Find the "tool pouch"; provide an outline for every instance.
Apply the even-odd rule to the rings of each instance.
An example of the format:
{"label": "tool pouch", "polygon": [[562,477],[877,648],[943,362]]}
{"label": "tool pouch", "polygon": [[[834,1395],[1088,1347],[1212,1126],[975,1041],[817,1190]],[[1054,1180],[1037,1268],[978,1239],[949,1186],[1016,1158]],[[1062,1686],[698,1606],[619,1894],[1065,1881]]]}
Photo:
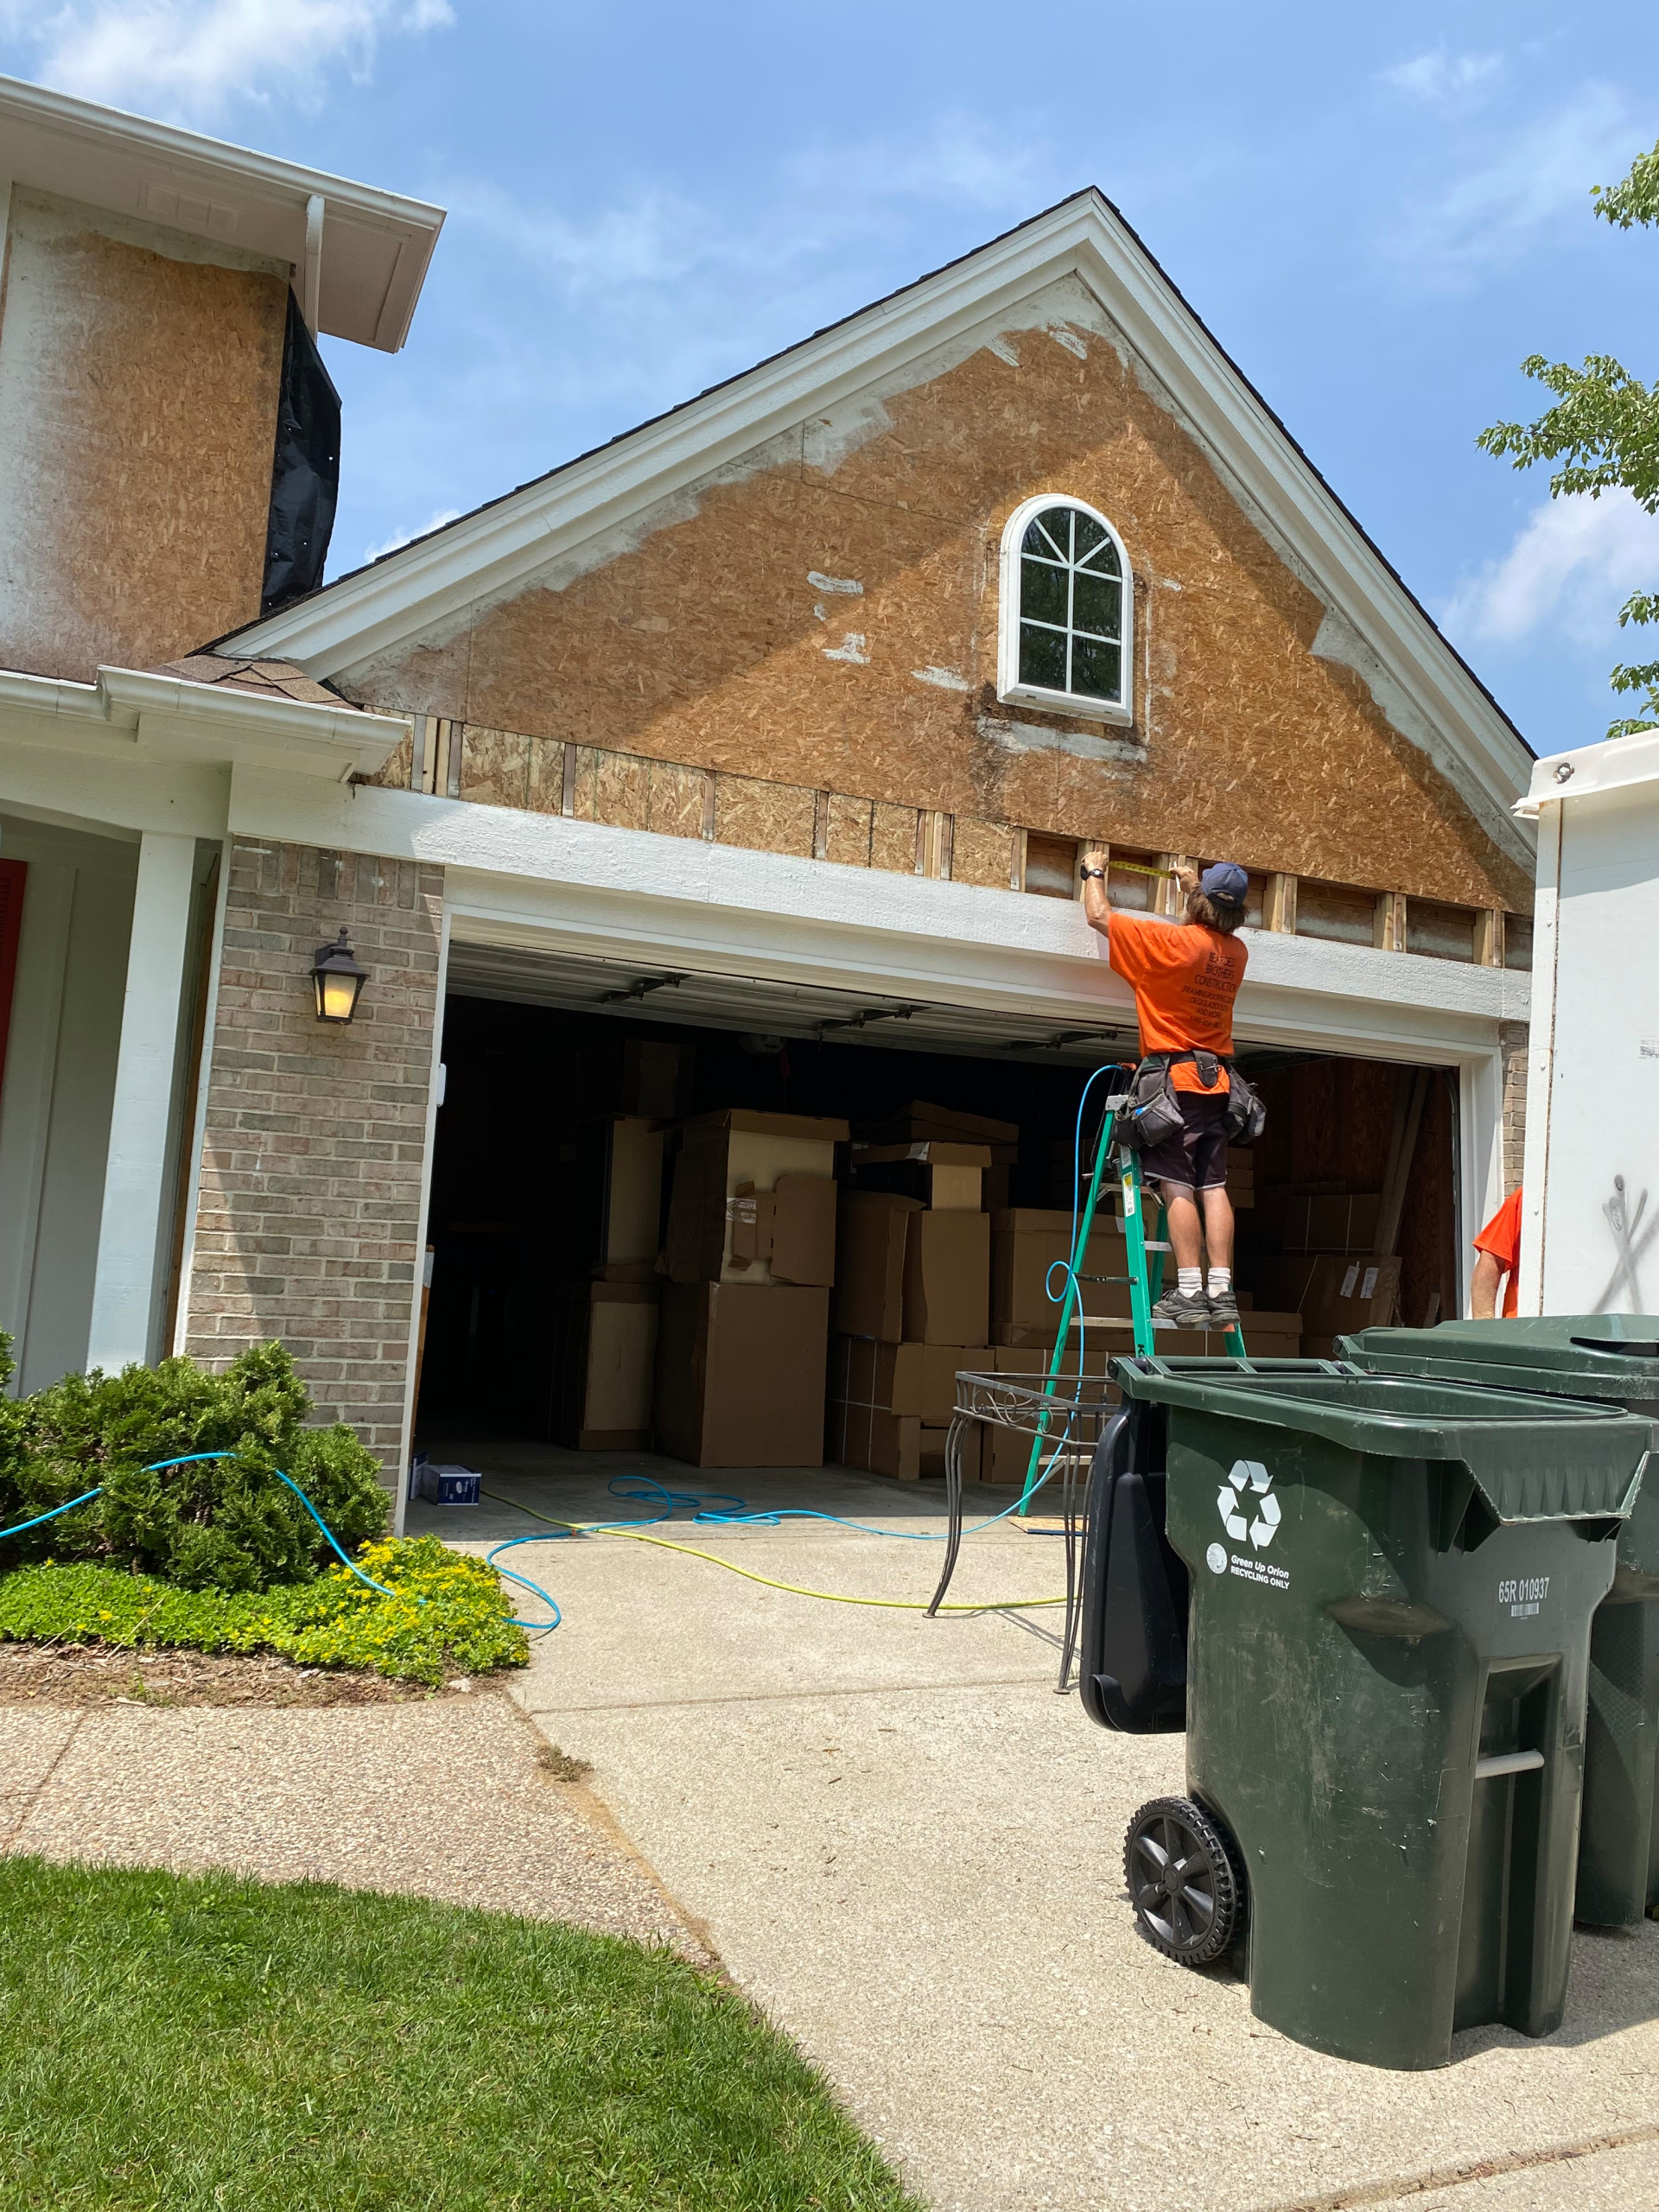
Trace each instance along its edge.
{"label": "tool pouch", "polygon": [[1169,1081],[1169,1057],[1157,1054],[1144,1060],[1137,1071],[1131,1087],[1128,1106],[1118,1124],[1121,1141],[1136,1151],[1156,1146],[1185,1128],[1180,1103]]}
{"label": "tool pouch", "polygon": [[1224,1126],[1229,1141],[1251,1144],[1261,1135],[1265,1126],[1266,1114],[1264,1104],[1235,1065],[1229,1063],[1230,1096]]}

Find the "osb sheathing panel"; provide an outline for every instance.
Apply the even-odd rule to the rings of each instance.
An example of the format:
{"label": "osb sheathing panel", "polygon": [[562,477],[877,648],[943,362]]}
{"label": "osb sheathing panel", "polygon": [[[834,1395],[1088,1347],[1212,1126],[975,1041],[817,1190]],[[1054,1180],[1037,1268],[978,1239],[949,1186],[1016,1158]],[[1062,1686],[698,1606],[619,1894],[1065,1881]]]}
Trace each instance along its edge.
{"label": "osb sheathing panel", "polygon": [[817,791],[749,778],[721,775],[716,779],[715,823],[715,842],[750,849],[810,857],[813,855]]}
{"label": "osb sheathing panel", "polygon": [[[870,410],[876,433],[851,444],[810,422],[753,474],[709,484],[640,543],[556,590],[537,583],[348,680],[374,704],[438,711],[599,746],[1072,836],[1099,835],[1131,846],[1235,856],[1253,868],[1357,882],[1472,904],[1529,904],[1525,873],[1496,848],[1428,757],[1390,727],[1355,673],[1311,652],[1325,609],[1269,546],[1195,444],[1096,332],[1029,330]],[[1027,495],[1076,493],[1108,512],[1122,533],[1137,579],[1134,734],[1000,706],[995,699],[997,550],[1005,518]],[[812,575],[861,588],[826,590]]]}
{"label": "osb sheathing panel", "polygon": [[844,865],[870,866],[874,803],[868,799],[832,793],[829,796],[823,858]]}
{"label": "osb sheathing panel", "polygon": [[0,325],[0,663],[28,671],[86,681],[100,664],[154,666],[258,615],[288,287],[276,275],[168,256],[107,236],[21,194],[14,206]]}
{"label": "osb sheathing panel", "polygon": [[956,821],[952,842],[951,874],[953,880],[985,887],[1007,890],[1011,884],[1013,831],[1002,825],[958,817]]}

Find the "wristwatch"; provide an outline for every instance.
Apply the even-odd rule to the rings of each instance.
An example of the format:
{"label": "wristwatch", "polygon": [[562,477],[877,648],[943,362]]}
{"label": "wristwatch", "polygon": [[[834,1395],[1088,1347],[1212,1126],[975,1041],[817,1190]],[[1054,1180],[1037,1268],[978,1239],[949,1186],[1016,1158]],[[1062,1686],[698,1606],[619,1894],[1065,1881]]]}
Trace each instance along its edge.
{"label": "wristwatch", "polygon": [[1106,880],[1107,870],[1102,867],[1084,863],[1080,868],[1079,872],[1080,880],[1093,878]]}

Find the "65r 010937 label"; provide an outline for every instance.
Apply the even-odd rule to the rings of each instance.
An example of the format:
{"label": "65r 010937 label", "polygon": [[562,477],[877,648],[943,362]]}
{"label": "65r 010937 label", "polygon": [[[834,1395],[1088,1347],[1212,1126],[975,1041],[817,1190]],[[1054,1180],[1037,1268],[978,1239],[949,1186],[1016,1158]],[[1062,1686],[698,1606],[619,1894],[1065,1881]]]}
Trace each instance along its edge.
{"label": "65r 010937 label", "polygon": [[1512,1578],[1501,1580],[1497,1586],[1497,1600],[1501,1607],[1506,1605],[1511,1618],[1536,1617],[1539,1613],[1541,1603],[1548,1597],[1550,1577],[1544,1575],[1528,1578]]}

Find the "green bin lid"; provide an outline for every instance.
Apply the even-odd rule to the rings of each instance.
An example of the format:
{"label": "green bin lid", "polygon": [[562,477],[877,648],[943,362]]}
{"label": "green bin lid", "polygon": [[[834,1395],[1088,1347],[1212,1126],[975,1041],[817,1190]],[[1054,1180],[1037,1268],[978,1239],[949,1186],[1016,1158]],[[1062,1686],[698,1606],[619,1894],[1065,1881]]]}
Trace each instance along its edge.
{"label": "green bin lid", "polygon": [[1435,1376],[1345,1370],[1336,1363],[1262,1361],[1248,1367],[1226,1360],[1136,1357],[1115,1360],[1112,1376],[1128,1396],[1314,1436],[1357,1452],[1395,1460],[1450,1463],[1464,1465],[1500,1522],[1628,1516],[1655,1440],[1655,1424],[1615,1406]]}
{"label": "green bin lid", "polygon": [[1436,1376],[1496,1388],[1627,1402],[1659,1402],[1659,1315],[1592,1314],[1449,1321],[1432,1329],[1373,1328],[1338,1340],[1338,1352],[1373,1372]]}

